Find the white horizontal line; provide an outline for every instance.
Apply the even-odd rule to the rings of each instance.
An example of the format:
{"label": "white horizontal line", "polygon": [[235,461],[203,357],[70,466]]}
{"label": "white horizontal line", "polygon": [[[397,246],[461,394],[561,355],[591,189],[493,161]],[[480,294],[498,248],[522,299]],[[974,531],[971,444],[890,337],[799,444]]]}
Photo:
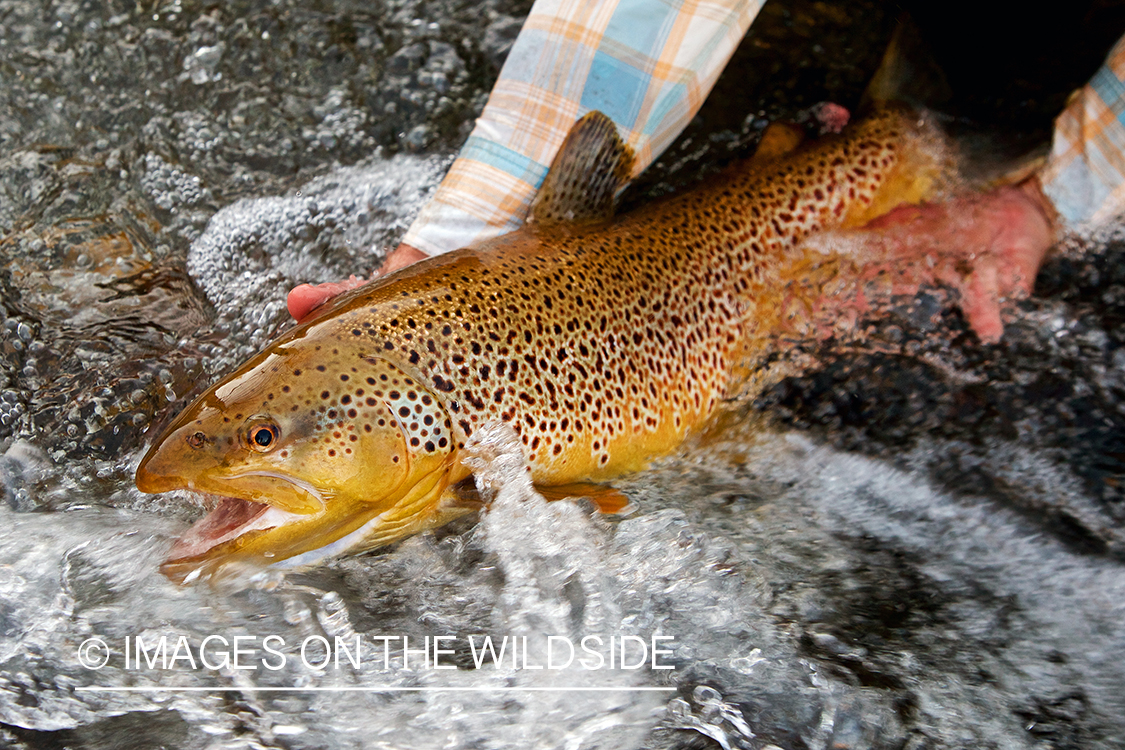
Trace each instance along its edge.
{"label": "white horizontal line", "polygon": [[350,686],[319,686],[307,687],[285,686],[213,687],[201,687],[127,686],[123,687],[79,686],[74,690],[84,692],[539,692],[558,691],[579,692],[671,692],[679,689],[675,687],[653,687],[649,686],[633,687],[624,686],[616,687],[589,687],[573,686],[551,687],[440,687]]}

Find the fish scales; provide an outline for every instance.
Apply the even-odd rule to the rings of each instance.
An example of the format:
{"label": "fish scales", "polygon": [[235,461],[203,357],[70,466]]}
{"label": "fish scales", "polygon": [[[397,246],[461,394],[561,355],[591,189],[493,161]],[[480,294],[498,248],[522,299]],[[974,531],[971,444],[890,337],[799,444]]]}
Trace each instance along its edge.
{"label": "fish scales", "polygon": [[866,123],[862,133],[769,168],[729,173],[715,183],[624,217],[610,225],[565,236],[518,232],[415,268],[351,300],[330,322],[345,347],[381,346],[448,404],[459,448],[478,425],[495,419],[511,424],[520,437],[535,480],[548,484],[608,478],[640,467],[645,460],[680,443],[686,432],[708,417],[727,390],[733,362],[753,321],[755,288],[774,279],[767,270],[811,232],[843,223],[849,211],[868,208],[894,166],[906,124],[893,112]]}
{"label": "fish scales", "polygon": [[728,390],[738,363],[778,329],[777,289],[804,236],[822,229],[858,224],[904,201],[917,201],[930,188],[937,158],[924,147],[925,128],[896,110],[883,110],[840,137],[768,163],[738,166],[685,194],[665,199],[607,223],[539,224],[411,267],[349,293],[317,317],[291,330],[188,408],[151,450],[138,472],[138,485],[147,492],[188,487],[278,508],[298,519],[224,506],[237,520],[203,521],[173,557],[193,564],[226,556],[280,559],[317,547],[373,547],[442,522],[459,513],[450,489],[470,475],[457,455],[480,425],[499,420],[517,431],[535,483],[548,486],[601,481],[636,469],[672,449],[709,417]]}

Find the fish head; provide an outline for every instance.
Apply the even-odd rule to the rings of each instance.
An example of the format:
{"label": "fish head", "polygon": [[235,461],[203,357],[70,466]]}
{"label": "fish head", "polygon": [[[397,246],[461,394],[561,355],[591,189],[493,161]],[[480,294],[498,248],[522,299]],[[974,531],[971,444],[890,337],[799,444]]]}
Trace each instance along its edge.
{"label": "fish head", "polygon": [[201,395],[157,439],[139,465],[135,478],[140,491],[154,493],[186,489],[222,498],[215,509],[185,533],[172,550],[162,570],[173,579],[190,580],[229,564],[258,567],[288,560],[294,565],[340,552],[383,545],[442,522],[439,499],[450,483],[461,479],[451,421],[443,403],[400,368],[384,357],[307,344],[274,345]]}

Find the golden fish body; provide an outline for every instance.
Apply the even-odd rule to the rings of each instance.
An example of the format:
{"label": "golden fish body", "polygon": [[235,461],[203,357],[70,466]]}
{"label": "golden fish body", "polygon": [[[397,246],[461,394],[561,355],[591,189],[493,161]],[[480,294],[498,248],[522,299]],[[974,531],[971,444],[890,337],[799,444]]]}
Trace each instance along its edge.
{"label": "golden fish body", "polygon": [[[191,404],[150,450],[138,469],[137,484],[146,493],[188,488],[232,498],[191,530],[174,550],[165,571],[178,576],[238,560],[259,566],[315,550],[371,549],[464,513],[452,488],[470,476],[460,457],[467,440],[485,423],[500,420],[517,431],[535,483],[544,487],[601,481],[643,467],[652,457],[667,453],[710,416],[728,390],[736,365],[781,325],[777,302],[785,271],[802,239],[817,230],[859,224],[899,204],[925,198],[942,167],[925,128],[897,111],[885,110],[838,137],[784,158],[734,168],[699,188],[604,223],[595,220],[615,190],[627,156],[607,119],[596,114],[581,120],[554,164],[531,227],[419,264],[344,295],[322,314],[290,331]],[[598,153],[602,169],[589,192],[574,177],[576,158]]]}

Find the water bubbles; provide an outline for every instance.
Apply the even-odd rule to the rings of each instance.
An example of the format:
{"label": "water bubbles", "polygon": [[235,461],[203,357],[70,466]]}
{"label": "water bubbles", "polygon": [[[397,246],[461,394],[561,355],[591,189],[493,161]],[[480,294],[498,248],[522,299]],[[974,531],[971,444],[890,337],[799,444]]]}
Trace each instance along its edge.
{"label": "water bubbles", "polygon": [[357,149],[374,145],[369,139],[365,131],[367,115],[364,110],[355,106],[346,87],[341,86],[332,88],[322,103],[313,108],[313,113],[320,121],[316,128],[306,128],[303,132],[303,136],[310,145],[326,150],[335,150],[338,144],[347,149]]}
{"label": "water bubbles", "polygon": [[202,188],[199,176],[191,175],[167,162],[160,155],[150,152],[144,156],[145,172],[141,178],[141,185],[159,207],[170,211],[179,206],[195,204],[209,197],[208,191]]}
{"label": "water bubbles", "polygon": [[190,55],[184,59],[183,66],[185,73],[194,84],[200,85],[221,80],[223,74],[218,70],[225,48],[225,44],[220,42],[217,44],[198,48]]}
{"label": "water bubbles", "polygon": [[308,729],[307,727],[299,725],[289,724],[275,724],[272,728],[272,732],[278,736],[294,736],[305,733]]}
{"label": "water bubbles", "polygon": [[[176,112],[173,118],[180,131],[178,141],[196,160],[206,161],[212,158],[214,153],[227,141],[226,129],[208,114],[192,111]],[[202,182],[197,175],[191,175],[197,190],[204,189]],[[250,106],[250,103],[241,103],[236,112],[245,106]]]}
{"label": "water bubbles", "polygon": [[313,615],[310,609],[302,602],[296,598],[287,598],[284,604],[284,618],[287,623],[294,626],[304,625],[313,621]]}
{"label": "water bubbles", "polygon": [[323,594],[320,598],[318,604],[317,620],[326,633],[331,637],[339,637],[346,640],[354,639],[356,633],[353,628],[347,606],[340,595],[334,591],[330,591]]}
{"label": "water bubbles", "polygon": [[402,138],[402,142],[409,150],[417,152],[423,150],[433,136],[433,131],[430,126],[423,124],[415,127]]}
{"label": "water bubbles", "polygon": [[[365,254],[365,248],[390,245],[405,228],[407,219],[419,207],[439,180],[444,161],[439,159],[421,160],[401,156],[391,160],[373,160],[364,167],[343,169],[300,187],[292,196],[239,201],[216,214],[200,238],[193,243],[188,255],[188,269],[218,311],[220,318],[233,326],[226,345],[215,352],[230,365],[264,343],[278,324],[287,319],[284,296],[294,282],[344,278],[361,266],[374,265],[375,259]],[[335,257],[327,257],[323,250],[310,251],[323,241],[331,244]],[[355,218],[362,214],[368,218],[363,226]],[[369,220],[372,215],[383,217],[382,223]]]}
{"label": "water bubbles", "polygon": [[747,656],[734,658],[730,662],[731,667],[740,673],[748,676],[752,674],[756,665],[766,660],[762,655],[761,649],[754,647]]}

